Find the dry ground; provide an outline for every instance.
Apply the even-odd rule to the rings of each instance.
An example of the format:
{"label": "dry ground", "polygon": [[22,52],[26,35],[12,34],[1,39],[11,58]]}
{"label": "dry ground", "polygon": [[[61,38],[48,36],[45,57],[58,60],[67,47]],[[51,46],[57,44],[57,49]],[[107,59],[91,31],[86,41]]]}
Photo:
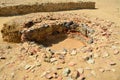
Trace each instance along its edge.
{"label": "dry ground", "polygon": [[[89,16],[98,17],[102,18],[103,19],[109,20],[116,23],[117,25],[116,29],[118,29],[118,31],[120,31],[120,22],[119,24],[120,20],[120,0],[93,0],[96,1],[96,9],[94,10],[79,10],[71,11],[69,12],[76,13],[82,13],[89,14]],[[120,80],[120,62],[115,59],[119,58],[120,56],[120,55],[119,55],[116,57],[111,56],[110,59],[112,60],[116,60],[117,65],[118,66],[113,67],[116,69],[116,72],[112,73],[108,72],[102,73],[98,73],[97,71],[97,67],[99,67],[99,65],[103,65],[103,66],[105,65],[104,61],[101,60],[97,62],[99,62],[102,64],[98,64],[96,67],[96,65],[92,65],[91,67],[96,69],[97,77],[89,77],[89,79],[87,80]],[[70,45],[72,46],[69,47],[73,48],[77,46],[76,45],[80,42],[77,42],[73,40],[66,40],[64,41],[63,41],[59,43],[52,46],[53,49],[58,48],[59,48],[59,46],[63,45],[67,46]],[[0,29],[2,28],[2,24],[12,19],[13,18],[18,17],[16,16],[11,16],[9,17],[0,17]],[[120,34],[119,32],[118,33],[117,31],[115,36],[114,36],[117,41],[120,41],[119,33]],[[6,42],[4,42],[3,43],[2,38],[0,33],[0,44],[6,44]],[[66,44],[66,42],[69,42],[69,44]],[[70,44],[73,43],[75,44],[73,45]],[[0,64],[1,66],[2,64],[2,63]],[[18,74],[20,75],[19,72]],[[78,45],[77,47],[79,47]],[[73,60],[75,60],[74,58]],[[44,65],[46,65],[45,63]]]}

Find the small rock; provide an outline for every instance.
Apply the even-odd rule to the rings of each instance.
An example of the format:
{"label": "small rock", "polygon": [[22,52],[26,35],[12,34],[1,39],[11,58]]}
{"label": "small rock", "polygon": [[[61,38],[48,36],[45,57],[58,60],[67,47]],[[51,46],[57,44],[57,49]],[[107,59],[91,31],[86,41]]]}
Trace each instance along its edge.
{"label": "small rock", "polygon": [[56,79],[58,80],[62,80],[64,79],[60,76]]}
{"label": "small rock", "polygon": [[58,70],[63,69],[63,67],[59,65],[55,68]]}
{"label": "small rock", "polygon": [[95,62],[95,60],[90,58],[91,59],[87,60],[87,63],[92,64],[96,63]]}
{"label": "small rock", "polygon": [[63,75],[66,76],[68,76],[70,72],[71,72],[69,68],[65,68],[63,71]]}
{"label": "small rock", "polygon": [[78,71],[76,70],[74,70],[71,75],[71,76],[73,79],[77,79],[80,75]]}
{"label": "small rock", "polygon": [[92,44],[94,41],[92,37],[90,40],[89,39],[87,43],[89,44]]}
{"label": "small rock", "polygon": [[25,65],[24,69],[25,68],[27,70],[32,66],[30,65]]}
{"label": "small rock", "polygon": [[75,49],[74,48],[70,54],[72,55],[76,55],[77,54],[77,50]]}
{"label": "small rock", "polygon": [[36,62],[36,66],[38,67],[42,65],[41,64],[40,62]]}
{"label": "small rock", "polygon": [[83,68],[80,68],[76,70],[81,74],[83,74],[84,73],[84,69]]}
{"label": "small rock", "polygon": [[117,65],[115,64],[117,63],[113,62],[108,63],[112,66]]}
{"label": "small rock", "polygon": [[55,58],[51,58],[50,61],[52,63],[58,60]]}
{"label": "small rock", "polygon": [[95,76],[96,76],[95,70],[94,72],[92,69],[91,74]]}
{"label": "small rock", "polygon": [[59,61],[61,63],[59,64],[64,64],[65,62],[65,60],[63,59]]}
{"label": "small rock", "polygon": [[47,74],[44,76],[48,79],[52,79],[53,78],[52,74]]}
{"label": "small rock", "polygon": [[53,73],[53,78],[58,78],[58,73],[56,72]]}
{"label": "small rock", "polygon": [[106,70],[104,69],[99,69],[100,72],[104,72]]}
{"label": "small rock", "polygon": [[95,55],[92,57],[97,58],[100,56],[98,54],[93,54]]}
{"label": "small rock", "polygon": [[61,53],[61,54],[66,55],[67,53],[67,49],[64,48]]}
{"label": "small rock", "polygon": [[0,59],[5,60],[7,58],[5,57],[0,57]]}
{"label": "small rock", "polygon": [[50,53],[52,56],[55,52],[50,49],[51,48],[46,48],[47,53]]}
{"label": "small rock", "polygon": [[110,55],[106,52],[102,54],[104,55],[101,57],[105,58],[109,56]]}
{"label": "small rock", "polygon": [[80,75],[80,77],[76,80],[85,80],[85,76],[84,75]]}
{"label": "small rock", "polygon": [[50,71],[45,71],[47,72],[43,72],[41,76],[40,75],[41,78],[50,73]]}
{"label": "small rock", "polygon": [[15,77],[15,73],[13,71],[11,74],[12,79],[13,78]]}
{"label": "small rock", "polygon": [[64,59],[65,56],[61,54],[59,55],[59,59]]}
{"label": "small rock", "polygon": [[49,63],[50,62],[50,58],[44,58],[44,61]]}
{"label": "small rock", "polygon": [[47,24],[43,24],[42,27],[44,28],[48,28],[50,26]]}
{"label": "small rock", "polygon": [[74,62],[69,62],[68,64],[69,66],[73,66],[77,64]]}
{"label": "small rock", "polygon": [[120,51],[116,50],[114,51],[114,55],[116,55],[120,53],[118,52]]}

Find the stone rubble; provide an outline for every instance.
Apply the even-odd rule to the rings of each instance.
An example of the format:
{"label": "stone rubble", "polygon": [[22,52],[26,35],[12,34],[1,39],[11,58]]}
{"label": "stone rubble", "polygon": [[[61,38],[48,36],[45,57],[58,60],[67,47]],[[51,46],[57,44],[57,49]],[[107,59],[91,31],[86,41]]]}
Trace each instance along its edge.
{"label": "stone rubble", "polygon": [[[92,36],[94,41],[93,43],[89,45],[85,45],[84,47],[76,49],[69,50],[64,48],[62,50],[56,51],[58,50],[53,50],[41,44],[39,44],[33,41],[29,41],[21,43],[17,43],[19,44],[15,47],[11,46],[6,46],[6,48],[1,48],[5,46],[0,46],[0,63],[2,63],[5,65],[1,66],[0,67],[0,72],[2,72],[8,69],[9,73],[3,73],[0,75],[0,79],[7,80],[7,78],[3,76],[5,76],[10,77],[7,75],[11,75],[12,79],[16,79],[16,76],[18,76],[16,73],[20,71],[20,72],[24,72],[27,74],[23,76],[22,77],[27,80],[31,78],[32,77],[28,75],[31,74],[37,74],[36,78],[40,78],[42,80],[56,79],[57,80],[83,80],[87,79],[87,74],[91,74],[95,76],[96,76],[98,72],[101,73],[108,72],[116,74],[117,71],[119,71],[115,68],[114,67],[118,66],[118,63],[115,61],[119,60],[119,45],[111,41],[109,42],[107,42],[105,36],[108,36],[108,34],[110,33],[106,33],[102,32],[100,35],[101,31],[101,27],[102,27],[107,24],[105,24],[103,25],[101,21],[98,20],[98,23],[96,20],[96,22],[93,27],[92,27],[95,31]],[[72,20],[68,20],[70,21],[65,21],[67,22],[66,27],[71,28],[71,29],[75,27],[73,27],[73,22],[75,26],[75,22]],[[108,30],[105,30],[109,28],[108,27],[107,25],[106,28],[102,28],[102,31],[106,31]],[[108,58],[112,56],[113,57],[112,59],[115,57],[116,60],[110,60],[112,58]],[[5,55],[9,55],[12,54],[12,56],[7,56]],[[93,66],[100,66],[95,68]],[[111,36],[110,38],[109,36],[108,40],[110,40]],[[50,70],[53,68],[54,68],[54,70]],[[113,34],[111,32],[111,35],[109,35],[110,36]],[[99,62],[102,61],[103,61],[103,63]],[[88,26],[90,26],[91,27],[89,23]],[[22,80],[21,76],[20,79]],[[98,25],[96,24],[99,23]],[[5,61],[7,60],[8,62]],[[95,70],[98,69],[97,71]]]}

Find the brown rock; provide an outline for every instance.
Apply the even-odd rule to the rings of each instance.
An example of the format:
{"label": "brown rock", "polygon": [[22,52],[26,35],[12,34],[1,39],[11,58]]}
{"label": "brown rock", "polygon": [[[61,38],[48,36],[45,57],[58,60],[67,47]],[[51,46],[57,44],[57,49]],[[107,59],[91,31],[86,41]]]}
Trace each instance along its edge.
{"label": "brown rock", "polygon": [[120,53],[118,52],[120,51],[116,50],[114,51],[114,55],[116,55]]}
{"label": "brown rock", "polygon": [[76,62],[69,62],[68,65],[71,66],[75,66],[76,64]]}
{"label": "brown rock", "polygon": [[47,74],[44,76],[48,79],[52,79],[53,77],[53,75],[49,73],[50,74]]}
{"label": "brown rock", "polygon": [[77,79],[80,75],[78,71],[76,70],[74,70],[71,74],[71,76],[73,79]]}
{"label": "brown rock", "polygon": [[60,76],[56,79],[58,80],[62,80],[64,79]]}

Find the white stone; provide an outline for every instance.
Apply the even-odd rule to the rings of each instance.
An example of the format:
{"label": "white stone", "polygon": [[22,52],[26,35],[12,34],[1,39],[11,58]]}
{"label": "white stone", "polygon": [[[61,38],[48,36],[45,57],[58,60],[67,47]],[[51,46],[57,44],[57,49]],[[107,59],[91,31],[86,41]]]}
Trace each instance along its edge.
{"label": "white stone", "polygon": [[50,62],[54,62],[58,60],[56,58],[52,58],[51,57]]}
{"label": "white stone", "polygon": [[100,56],[98,54],[93,54],[95,55],[92,57],[97,58]]}
{"label": "white stone", "polygon": [[72,55],[76,55],[77,54],[77,50],[75,49],[74,48],[70,54]]}
{"label": "white stone", "polygon": [[100,72],[104,72],[106,70],[104,69],[99,69]]}
{"label": "white stone", "polygon": [[96,76],[95,70],[94,72],[92,69],[91,74],[95,76]]}
{"label": "white stone", "polygon": [[109,56],[110,55],[106,52],[104,53],[103,53],[102,57],[105,58]]}
{"label": "white stone", "polygon": [[78,68],[80,69],[77,69],[80,74],[83,74],[84,73],[84,69],[82,68]]}
{"label": "white stone", "polygon": [[25,65],[24,69],[25,68],[27,70],[32,66],[30,65]]}
{"label": "white stone", "polygon": [[92,64],[96,63],[95,62],[95,60],[90,58],[91,59],[87,60],[87,63]]}

